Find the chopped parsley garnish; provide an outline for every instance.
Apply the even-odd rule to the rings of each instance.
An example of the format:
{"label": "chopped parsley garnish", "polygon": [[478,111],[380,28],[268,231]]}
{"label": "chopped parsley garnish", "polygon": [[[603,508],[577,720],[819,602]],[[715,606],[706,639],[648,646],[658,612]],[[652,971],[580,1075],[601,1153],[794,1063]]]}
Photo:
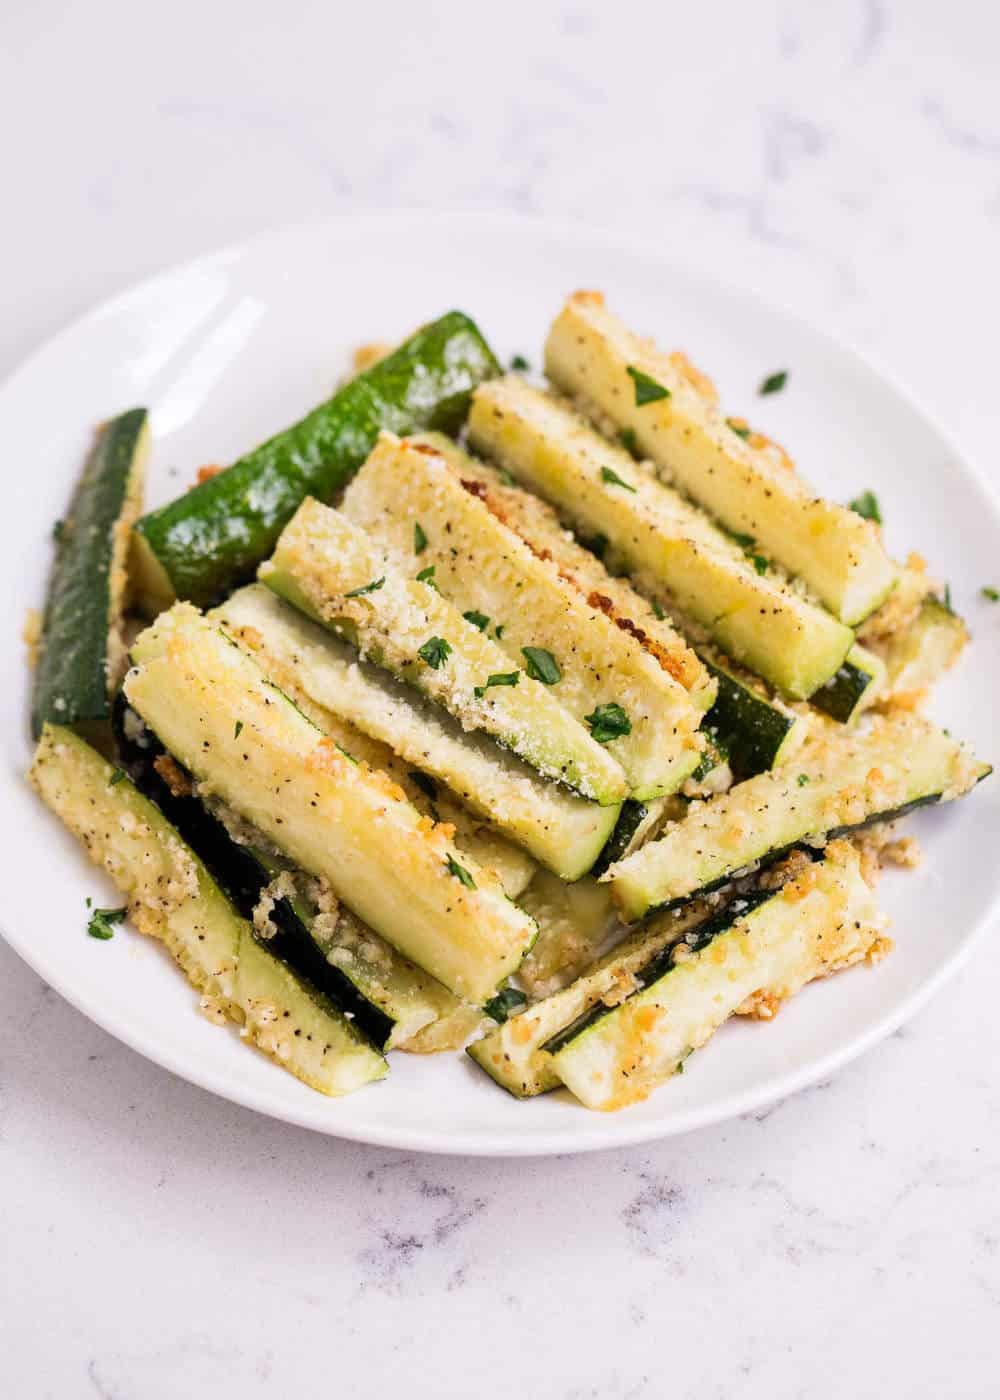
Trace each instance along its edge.
{"label": "chopped parsley garnish", "polygon": [[797,777],[797,785],[800,787],[807,785],[810,781],[809,775],[801,772]]}
{"label": "chopped parsley garnish", "polygon": [[64,530],[64,521],[58,518],[54,523],[52,529],[52,537],[57,543],[61,541]]}
{"label": "chopped parsley garnish", "polygon": [[508,1018],[511,1011],[526,1003],[527,998],[524,992],[512,987],[506,987],[495,996],[484,1003],[483,1010],[488,1016],[499,1024],[503,1024]]}
{"label": "chopped parsley garnish", "polygon": [[660,603],[654,598],[651,602],[651,607],[655,617],[662,621],[666,619],[666,614]]}
{"label": "chopped parsley garnish", "polygon": [[942,601],[944,608],[950,613],[954,613],[951,594],[950,583],[945,583],[944,593]]}
{"label": "chopped parsley garnish", "polygon": [[[110,940],[113,936],[113,925],[119,923],[127,915],[127,906],[116,909],[94,909],[87,925],[87,933],[90,937],[103,941]],[[88,899],[88,908],[91,901]]]}
{"label": "chopped parsley garnish", "polygon": [[750,437],[752,429],[749,426],[733,418],[726,418],[726,425],[740,438],[746,440]]}
{"label": "chopped parsley garnish", "polygon": [[756,540],[752,535],[729,531],[729,536],[753,564],[757,574],[765,574],[769,566],[769,560],[765,557],[756,552]]}
{"label": "chopped parsley garnish", "polygon": [[518,353],[512,356],[510,363],[511,369],[515,371],[530,371],[530,364],[527,358],[521,354]]}
{"label": "chopped parsley garnish", "polygon": [[463,613],[463,617],[477,628],[481,632],[485,631],[491,619],[484,614],[475,610],[471,610]]}
{"label": "chopped parsley garnish", "polygon": [[779,392],[785,388],[788,378],[788,371],[782,370],[768,375],[762,382],[758,390],[759,396],[765,396]]}
{"label": "chopped parsley garnish", "polygon": [[484,685],[474,687],[474,695],[481,698],[489,688],[500,686],[516,686],[519,681],[519,671],[504,673],[494,673],[490,675]]}
{"label": "chopped parsley garnish", "polygon": [[495,636],[498,640],[502,638],[505,628],[505,624],[500,623],[495,626]]}
{"label": "chopped parsley garnish", "polygon": [[127,774],[123,769],[117,768],[112,775],[108,784],[109,788],[115,786],[126,778]]}
{"label": "chopped parsley garnish", "polygon": [[436,591],[439,591],[435,578],[435,574],[436,566],[432,565],[420,571],[416,576],[416,581],[422,582]]}
{"label": "chopped parsley garnish", "polygon": [[242,720],[237,720],[234,729],[234,739],[238,739],[239,736],[244,726]]}
{"label": "chopped parsley garnish", "polygon": [[508,469],[502,467],[497,470],[498,477],[502,484],[511,487],[516,485],[516,480]]}
{"label": "chopped parsley garnish", "polygon": [[996,602],[1000,601],[1000,590],[992,586],[984,586],[980,589],[980,593],[983,598],[991,602]]}
{"label": "chopped parsley garnish", "polygon": [[419,522],[415,522],[414,527],[414,553],[418,555],[426,549],[428,542],[428,537]]}
{"label": "chopped parsley garnish", "polygon": [[671,398],[670,390],[642,371],[633,366],[627,366],[627,372],[635,385],[635,406],[643,406],[650,403]]}
{"label": "chopped parsley garnish", "polygon": [[601,471],[601,477],[604,482],[621,487],[633,493],[636,493],[636,487],[623,479],[612,469],[606,466],[602,466]]}
{"label": "chopped parsley garnish", "polygon": [[433,636],[418,649],[418,655],[433,669],[439,669],[453,650],[451,646],[444,638]]}
{"label": "chopped parsley garnish", "polygon": [[555,685],[561,678],[561,670],[553,654],[547,649],[528,646],[521,649],[527,663],[526,671],[529,677],[539,681],[546,685]]}
{"label": "chopped parsley garnish", "polygon": [[412,782],[432,801],[436,799],[438,794],[437,784],[429,775],[419,770],[409,770],[408,775]]}
{"label": "chopped parsley garnish", "polygon": [[628,451],[633,458],[638,459],[640,454],[636,434],[632,428],[627,427],[620,431],[618,436],[620,444]]}
{"label": "chopped parsley garnish", "polygon": [[446,862],[449,873],[459,880],[466,888],[473,889],[477,888],[476,884],[471,874],[450,855],[449,855]]}
{"label": "chopped parsley garnish", "polygon": [[623,708],[614,701],[597,706],[594,711],[583,718],[590,727],[593,738],[598,742],[604,744],[616,738],[628,735],[631,731],[631,722]]}
{"label": "chopped parsley garnish", "polygon": [[385,576],[383,576],[348,592],[344,596],[347,598],[360,597],[377,591],[383,587],[386,581]]}
{"label": "chopped parsley garnish", "polygon": [[874,493],[868,490],[849,502],[849,509],[863,518],[881,525],[883,521],[878,500]]}

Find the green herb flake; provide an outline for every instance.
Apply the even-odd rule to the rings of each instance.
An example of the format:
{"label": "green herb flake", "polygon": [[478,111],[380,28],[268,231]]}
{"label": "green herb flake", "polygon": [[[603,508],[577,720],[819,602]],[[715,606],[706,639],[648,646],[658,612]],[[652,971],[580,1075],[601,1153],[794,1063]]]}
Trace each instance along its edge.
{"label": "green herb flake", "polygon": [[782,370],[770,374],[761,383],[758,390],[759,396],[767,396],[782,391],[786,386],[788,378],[788,371]]}
{"label": "green herb flake", "polygon": [[627,426],[619,432],[618,439],[621,445],[634,459],[639,460],[640,456],[640,451],[635,430]]}
{"label": "green herb flake", "polygon": [[61,541],[65,528],[63,519],[57,519],[54,523],[52,529],[52,537],[54,541],[58,543]]}
{"label": "green herb flake", "polygon": [[524,992],[516,988],[506,986],[498,994],[484,1003],[483,1010],[488,1016],[499,1024],[505,1023],[511,1011],[526,1004],[527,998]]}
{"label": "green herb flake", "polygon": [[524,355],[518,353],[512,356],[510,363],[510,370],[524,372],[530,371],[530,364],[528,360]]}
{"label": "green herb flake", "polygon": [[948,612],[954,614],[954,609],[952,603],[952,599],[950,583],[945,583],[944,593],[942,601],[943,605]]}
{"label": "green herb flake", "polygon": [[986,600],[994,603],[1000,601],[1000,590],[992,586],[983,586],[980,590],[980,596]]}
{"label": "green herb flake", "polygon": [[449,855],[446,862],[447,868],[450,874],[459,880],[462,885],[473,890],[477,888],[476,884],[471,874],[450,855]]}
{"label": "green herb flake", "polygon": [[435,575],[436,565],[431,565],[420,571],[416,576],[416,580],[425,584],[436,591],[439,591],[438,586],[435,580]]}
{"label": "green herb flake", "polygon": [[520,671],[513,671],[506,673],[494,673],[490,675],[484,685],[474,687],[474,694],[480,699],[491,687],[516,686],[519,681]]}
{"label": "green herb flake", "polygon": [[516,479],[508,469],[502,467],[497,469],[497,475],[501,483],[506,486],[511,487],[516,486]]}
{"label": "green herb flake", "polygon": [[651,599],[651,607],[655,617],[660,621],[666,620],[666,614],[662,606],[656,599]]}
{"label": "green herb flake", "polygon": [[463,613],[463,617],[478,629],[479,631],[484,632],[489,624],[490,618],[484,614],[475,610],[470,610]]}
{"label": "green herb flake", "polygon": [[[116,909],[94,909],[87,926],[87,933],[90,937],[102,941],[110,940],[113,936],[113,926],[125,918],[127,911],[127,906]],[[89,908],[92,902],[88,899],[87,903]]]}
{"label": "green herb flake", "polygon": [[505,624],[497,624],[494,630],[496,639],[501,640],[505,629]]}
{"label": "green herb flake", "polygon": [[881,525],[883,521],[878,500],[872,491],[868,490],[849,502],[849,509],[863,518]]}
{"label": "green herb flake", "polygon": [[234,729],[234,739],[238,739],[241,732],[244,726],[242,720],[237,720]]}
{"label": "green herb flake", "polygon": [[670,390],[642,371],[633,366],[627,366],[627,372],[634,384],[635,390],[635,406],[644,406],[650,403],[671,398]]}
{"label": "green herb flake", "polygon": [[809,774],[799,773],[796,780],[799,787],[805,787],[810,781]]}
{"label": "green herb flake", "polygon": [[127,776],[126,772],[121,768],[117,768],[112,775],[107,786],[110,788],[115,786],[126,778]]}
{"label": "green herb flake", "polygon": [[633,493],[636,493],[636,487],[623,479],[612,469],[606,466],[602,466],[601,471],[601,478],[606,483],[621,487]]}
{"label": "green herb flake", "polygon": [[727,418],[726,423],[732,432],[745,441],[750,437],[752,429],[749,426],[733,418]]}
{"label": "green herb flake", "polygon": [[419,522],[414,523],[414,553],[418,555],[422,553],[426,548],[428,543],[428,537]]}
{"label": "green herb flake", "polygon": [[623,708],[614,701],[597,706],[594,711],[583,718],[590,727],[593,738],[598,742],[604,744],[631,733],[631,722]]}
{"label": "green herb flake", "polygon": [[425,663],[433,669],[439,669],[444,663],[452,651],[451,645],[443,638],[433,636],[419,648],[418,654]]}
{"label": "green herb flake", "polygon": [[528,646],[521,649],[527,663],[526,669],[529,678],[537,680],[546,685],[556,685],[561,678],[561,670],[553,654],[547,649]]}
{"label": "green herb flake", "polygon": [[748,556],[753,564],[758,575],[762,575],[766,573],[769,566],[769,560],[763,556],[754,553]]}
{"label": "green herb flake", "polygon": [[437,784],[431,776],[419,770],[409,770],[408,777],[432,802],[438,797]]}
{"label": "green herb flake", "polygon": [[386,581],[385,576],[383,576],[348,592],[344,596],[348,598],[361,597],[375,592],[381,589],[384,585]]}

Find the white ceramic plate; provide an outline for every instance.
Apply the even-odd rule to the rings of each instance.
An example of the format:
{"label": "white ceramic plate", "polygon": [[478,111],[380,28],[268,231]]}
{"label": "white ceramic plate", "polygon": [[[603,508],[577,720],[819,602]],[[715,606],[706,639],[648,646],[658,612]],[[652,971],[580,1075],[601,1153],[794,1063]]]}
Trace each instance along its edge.
{"label": "white ceramic plate", "polygon": [[[546,327],[566,292],[581,286],[602,288],[629,323],[686,350],[718,380],[725,403],[776,434],[824,492],[843,501],[870,487],[880,495],[892,552],[921,551],[950,583],[957,608],[973,616],[977,641],[937,696],[937,715],[986,757],[996,757],[995,708],[1000,686],[999,613],[975,605],[979,584],[997,581],[1000,522],[985,489],[921,412],[866,364],[818,332],[743,295],[680,272],[652,250],[579,229],[502,217],[368,217],[291,229],[199,260],[145,283],[93,312],[47,345],[0,392],[0,459],[5,465],[3,593],[2,810],[5,881],[0,899],[0,925],[7,940],[51,985],[96,1022],[148,1057],[207,1089],[268,1114],[336,1136],[417,1150],[485,1154],[575,1152],[654,1139],[743,1113],[826,1075],[898,1026],[954,968],[988,920],[999,891],[1000,780],[985,783],[971,800],[910,819],[927,852],[919,872],[886,878],[881,896],[892,917],[898,950],[875,971],[861,968],[805,991],[770,1025],[733,1023],[648,1102],[615,1115],[591,1115],[563,1093],[520,1104],[495,1087],[464,1056],[394,1057],[389,1080],[337,1102],[312,1092],[197,1014],[191,990],[158,946],[125,929],[106,944],[85,937],[85,897],[114,902],[112,890],[28,790],[27,678],[20,635],[26,610],[42,601],[51,527],[64,507],[95,421],[139,403],[150,406],[155,444],[149,499],[155,505],[184,489],[201,463],[226,463],[327,396],[357,342],[401,338],[417,324],[457,305],[475,317],[502,357],[521,351],[537,363]],[[763,375],[781,367],[791,371],[785,393],[759,400],[754,393]]]}

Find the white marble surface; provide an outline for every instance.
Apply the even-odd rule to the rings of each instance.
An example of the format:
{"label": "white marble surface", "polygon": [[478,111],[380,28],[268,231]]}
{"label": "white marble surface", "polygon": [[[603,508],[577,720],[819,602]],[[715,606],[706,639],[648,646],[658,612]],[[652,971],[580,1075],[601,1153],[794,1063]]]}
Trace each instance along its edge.
{"label": "white marble surface", "polygon": [[[5,1395],[116,1400],[312,1395],[460,1397],[487,1391],[534,1397],[983,1397],[997,1393],[1000,1280],[1000,1026],[995,1009],[1000,953],[987,944],[926,1011],[887,1044],[825,1085],[753,1117],[651,1148],[579,1159],[499,1163],[411,1157],[341,1144],[258,1118],[169,1077],[92,1027],[0,946],[7,1013],[0,1023],[0,1351]],[[0,234],[0,371],[5,372],[70,317],[148,271],[256,230],[315,215],[385,207],[491,207],[559,215],[659,236],[676,257],[743,281],[841,332],[893,368],[987,473],[996,472],[1000,222],[1000,13],[988,0],[831,0],[827,3],[440,3],[357,6],[174,1],[170,6],[10,0],[0,10],[0,134],[4,189]]]}

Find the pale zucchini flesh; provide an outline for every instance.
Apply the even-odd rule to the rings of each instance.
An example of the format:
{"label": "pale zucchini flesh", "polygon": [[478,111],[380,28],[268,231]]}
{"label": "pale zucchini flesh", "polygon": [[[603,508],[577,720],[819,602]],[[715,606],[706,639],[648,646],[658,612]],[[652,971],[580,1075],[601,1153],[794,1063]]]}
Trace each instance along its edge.
{"label": "pale zucchini flesh", "polygon": [[691,1052],[702,1047],[718,1028],[748,1000],[766,998],[771,1008],[814,979],[862,960],[872,949],[886,924],[861,873],[858,852],[846,842],[837,842],[824,859],[808,867],[775,892],[761,891],[734,901],[725,911],[696,926],[636,973],[637,990],[615,1005],[598,1005],[546,1044],[550,1070],[588,1108],[610,1111],[638,1102],[680,1069]]}
{"label": "pale zucchini flesh", "polygon": [[[298,682],[301,667],[280,658],[281,645],[269,646],[259,627],[271,613],[288,613],[304,630],[316,627],[264,587],[252,584],[207,615],[249,652],[267,676],[323,731],[354,757],[392,778],[422,815],[455,827],[454,843],[484,867],[494,870],[508,895],[516,900],[530,881],[537,866],[528,853],[514,845],[452,797],[446,789],[399,756],[389,744],[353,724],[352,720],[317,703]],[[322,629],[316,628],[319,644],[324,652],[339,644]],[[241,627],[236,618],[249,615],[257,618],[257,625],[248,621]],[[278,630],[274,625],[268,629],[272,638]],[[262,594],[264,606],[256,606]]]}
{"label": "pale zucchini flesh", "polygon": [[[454,715],[466,729],[482,730],[513,751],[550,780],[559,781],[602,805],[616,804],[626,796],[627,784],[621,766],[552,695],[547,687],[511,665],[509,657],[427,582],[409,579],[391,567],[379,546],[340,513],[308,499],[282,534],[272,559],[260,567],[260,580],[309,616],[355,643],[363,655],[409,683]],[[427,647],[437,647],[439,655],[428,658]]]}
{"label": "pale zucchini flesh", "polygon": [[600,607],[617,627],[636,639],[687,692],[699,712],[708,711],[715,697],[715,684],[692,647],[660,605],[637,591],[625,575],[610,571],[604,561],[604,542],[593,536],[589,547],[580,543],[562,521],[555,508],[539,496],[517,485],[511,473],[471,455],[440,433],[424,433],[411,440],[435,448],[464,479],[470,479],[489,508],[538,555],[552,561],[561,578],[577,589],[592,605]]}
{"label": "pale zucchini flesh", "polygon": [[[856,625],[877,608],[893,588],[898,572],[883,548],[877,526],[844,507],[816,496],[772,445],[752,445],[730,427],[715,401],[700,391],[672,360],[632,333],[606,307],[599,293],[579,293],[569,299],[550,330],[545,353],[546,372],[555,383],[635,435],[638,450],[730,530],[753,537],[763,553],[806,582],[832,613],[847,625]],[[665,391],[657,396],[641,394],[634,375],[644,376]]]}
{"label": "pale zucchini flesh", "polygon": [[140,635],[131,651],[135,665],[124,682],[127,698],[169,751],[208,790],[216,794],[303,869],[328,881],[336,896],[395,947],[463,999],[483,1002],[516,968],[535,935],[534,922],[507,898],[496,876],[456,849],[446,829],[421,816],[392,781],[356,762],[312,724],[263,674],[250,656],[189,605],[178,604]]}
{"label": "pale zucchini flesh", "polygon": [[890,698],[919,695],[937,682],[955,662],[969,640],[968,630],[962,618],[935,597],[928,597],[922,603],[918,613],[911,625],[884,645],[881,652],[887,671],[885,690]]}
{"label": "pale zucchini flesh", "polygon": [[407,1038],[459,1003],[443,986],[396,951],[341,904],[323,884],[282,857],[264,835],[223,804],[200,798],[151,730],[121,697],[114,709],[114,732],[121,764],[140,791],[151,800],[205,865],[240,915],[253,923],[256,934],[267,940],[268,948],[343,1012],[372,1044],[384,1050]]}
{"label": "pale zucchini flesh", "polygon": [[268,949],[342,1010],[364,1037],[381,1050],[388,1050],[404,1044],[439,1018],[453,1013],[462,1003],[440,983],[403,956],[349,910],[324,896],[305,873],[259,848],[252,853],[272,880],[260,889],[250,910],[256,931],[266,940]]}
{"label": "pale zucchini flesh", "polygon": [[[436,782],[466,808],[490,822],[518,846],[564,880],[576,880],[593,866],[615,825],[619,808],[590,802],[561,785],[543,780],[532,768],[482,735],[465,731],[449,715],[382,670],[358,659],[356,651],[260,584],[235,592],[213,615],[224,629],[257,657],[264,671],[294,698],[322,728],[333,714],[392,750],[408,768]],[[484,864],[495,866],[512,898],[510,859],[498,863],[495,853],[481,858]]]}
{"label": "pale zucchini flesh", "polygon": [[570,983],[585,968],[591,965],[620,928],[609,888],[590,876],[569,885],[546,871],[539,871],[522,898],[522,905],[537,922],[540,934],[519,970],[518,983],[533,1002]]}
{"label": "pale zucchini flesh", "polygon": [[[346,491],[340,510],[375,540],[398,570],[413,575],[433,568],[436,588],[466,616],[473,613],[486,636],[492,636],[517,668],[540,649],[555,663],[548,684],[554,697],[581,723],[604,702],[620,704],[629,720],[630,732],[610,740],[604,747],[623,767],[633,796],[642,801],[674,792],[698,764],[700,756],[695,734],[700,716],[685,689],[631,636],[560,575],[557,565],[534,550],[491,509],[481,483],[453,468],[453,459],[424,441],[411,443],[384,434]],[[423,549],[414,553],[414,522],[421,524]]]}
{"label": "pale zucchini flesh", "polygon": [[135,912],[139,930],[161,940],[198,990],[222,1003],[227,1009],[234,1005],[234,981],[241,921],[206,870],[157,809],[129,780],[117,778],[115,768],[70,729],[46,724],[29,774],[31,783],[44,802],[81,841],[92,861],[104,869]]}
{"label": "pale zucchini flesh", "polygon": [[538,1001],[467,1047],[467,1053],[495,1082],[517,1098],[529,1098],[556,1088],[560,1082],[544,1045],[604,998],[629,991],[635,973],[666,947],[706,917],[705,905],[661,915],[630,935],[569,986]]}
{"label": "pale zucchini flesh", "polygon": [[154,805],[125,777],[70,730],[46,725],[29,776],[43,800],[83,843],[92,861],[105,869],[129,903],[129,914],[140,931],[161,940],[203,996],[225,1014],[243,1023],[243,1035],[309,1086],[327,1094],[344,1094],[385,1075],[387,1064],[340,1013],[259,944],[203,864]]}
{"label": "pale zucchini flesh", "polygon": [[792,764],[758,775],[705,802],[693,804],[684,820],[669,824],[662,835],[616,865],[601,878],[611,881],[619,908],[627,922],[642,917],[652,908],[685,900],[734,878],[759,862],[771,861],[794,845],[899,815],[913,806],[961,796],[991,770],[968,755],[955,740],[917,715],[871,716],[859,730],[820,734],[806,741]]}
{"label": "pale zucchini flesh", "polygon": [[667,591],[674,608],[703,628],[720,647],[789,696],[805,699],[836,672],[854,641],[851,630],[797,592],[771,570],[761,554],[753,556],[764,566],[762,573],[743,548],[679,494],[656,479],[623,450],[601,436],[567,405],[514,376],[482,387],[474,399],[469,424],[471,441],[568,514],[581,529],[604,532],[616,552],[647,591]]}
{"label": "pale zucchini flesh", "polygon": [[388,1067],[383,1057],[362,1039],[343,1015],[257,940],[248,924],[241,927],[235,985],[236,997],[244,1020],[241,1034],[257,1048],[310,1087],[331,1096],[343,1096],[387,1075]]}

